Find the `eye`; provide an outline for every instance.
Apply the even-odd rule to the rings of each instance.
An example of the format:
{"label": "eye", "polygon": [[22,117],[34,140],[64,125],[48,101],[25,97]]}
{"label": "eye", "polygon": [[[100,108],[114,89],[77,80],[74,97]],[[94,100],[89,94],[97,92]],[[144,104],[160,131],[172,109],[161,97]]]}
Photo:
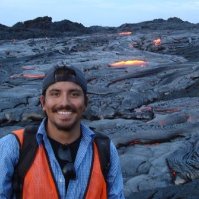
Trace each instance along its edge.
{"label": "eye", "polygon": [[79,92],[73,92],[70,94],[74,97],[76,97],[80,96],[80,93]]}
{"label": "eye", "polygon": [[72,97],[78,97],[82,95],[83,94],[79,91],[72,91],[71,94]]}
{"label": "eye", "polygon": [[58,91],[51,91],[50,94],[50,96],[55,97],[59,97],[60,96],[60,92]]}

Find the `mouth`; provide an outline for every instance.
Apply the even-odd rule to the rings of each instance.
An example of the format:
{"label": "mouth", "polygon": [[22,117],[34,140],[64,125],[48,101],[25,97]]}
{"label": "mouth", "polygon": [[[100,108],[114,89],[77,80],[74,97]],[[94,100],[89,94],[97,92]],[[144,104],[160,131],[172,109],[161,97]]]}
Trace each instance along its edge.
{"label": "mouth", "polygon": [[57,113],[61,115],[66,115],[67,116],[72,114],[72,111],[58,111]]}
{"label": "mouth", "polygon": [[70,110],[64,111],[66,110],[61,110],[57,111],[57,112],[59,119],[66,121],[66,120],[70,120],[72,117],[74,113],[74,112]]}

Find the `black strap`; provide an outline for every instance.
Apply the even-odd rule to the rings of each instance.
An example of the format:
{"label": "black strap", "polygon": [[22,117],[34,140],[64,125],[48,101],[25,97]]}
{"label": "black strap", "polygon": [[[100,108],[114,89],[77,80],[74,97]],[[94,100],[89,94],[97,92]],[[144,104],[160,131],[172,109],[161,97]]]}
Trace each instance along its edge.
{"label": "black strap", "polygon": [[103,134],[99,133],[95,133],[95,142],[97,146],[99,153],[99,155],[100,163],[103,175],[105,180],[107,179],[108,171],[109,173],[110,161],[110,141],[109,137]]}
{"label": "black strap", "polygon": [[38,127],[39,126],[30,126],[25,128],[24,133],[23,145],[21,146],[19,160],[17,165],[15,169],[13,186],[15,191],[16,197],[17,198],[21,198],[23,183],[24,178],[33,161],[36,154],[37,148],[38,150],[38,145],[36,139],[36,134]]}
{"label": "black strap", "polygon": [[18,165],[19,171],[19,176],[25,176],[26,173],[33,161],[37,150],[38,146],[36,139],[36,134],[38,127],[34,126],[30,127],[25,128],[24,136],[24,140],[21,151],[20,155],[20,159],[19,160],[20,164]]}

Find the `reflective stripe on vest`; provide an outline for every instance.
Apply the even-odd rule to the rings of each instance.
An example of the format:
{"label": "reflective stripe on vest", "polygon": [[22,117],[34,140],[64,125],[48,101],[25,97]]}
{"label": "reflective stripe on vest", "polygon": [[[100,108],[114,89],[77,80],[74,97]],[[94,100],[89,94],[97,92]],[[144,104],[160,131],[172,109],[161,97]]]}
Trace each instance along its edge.
{"label": "reflective stripe on vest", "polygon": [[[53,198],[54,199],[58,199],[59,195],[56,186],[49,164],[46,152],[43,146],[44,145],[39,145],[38,148],[35,158],[24,179],[23,188],[23,199],[36,199],[40,198],[45,199]],[[101,170],[99,156],[97,147],[95,143],[94,144],[94,155],[90,178],[85,195],[84,199],[107,199],[107,187]],[[18,138],[22,146],[23,141],[23,138],[24,130],[22,129],[13,132]]]}

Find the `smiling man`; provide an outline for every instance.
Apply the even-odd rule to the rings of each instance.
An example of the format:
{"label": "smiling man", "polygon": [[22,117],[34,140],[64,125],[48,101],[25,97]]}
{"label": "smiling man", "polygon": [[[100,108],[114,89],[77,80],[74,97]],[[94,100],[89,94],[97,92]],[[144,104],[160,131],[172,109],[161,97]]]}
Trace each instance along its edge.
{"label": "smiling man", "polygon": [[48,89],[44,92],[40,99],[43,109],[48,117],[47,128],[48,134],[50,137],[63,144],[67,144],[64,142],[66,141],[70,143],[77,139],[80,135],[80,122],[82,115],[85,110],[86,106],[86,102],[87,100],[83,90],[78,84],[71,82],[59,81],[54,84],[50,85]]}
{"label": "smiling man", "polygon": [[96,144],[97,136],[95,133],[81,122],[82,115],[87,107],[87,83],[83,74],[79,69],[61,64],[50,69],[43,81],[42,92],[40,99],[41,104],[46,117],[42,121],[35,133],[35,141],[37,146],[35,150],[34,157],[30,160],[31,164],[20,181],[16,180],[20,172],[20,168],[22,156],[28,156],[28,150],[22,155],[20,150],[25,144],[27,131],[19,130],[0,139],[0,149],[1,153],[0,166],[2,173],[0,177],[0,198],[13,198],[36,199],[40,198],[65,199],[122,199],[124,198],[122,177],[118,154],[116,149],[110,139],[108,147],[109,155],[108,170],[105,176],[101,160],[102,155],[99,148],[105,147],[104,145],[100,147]]}

